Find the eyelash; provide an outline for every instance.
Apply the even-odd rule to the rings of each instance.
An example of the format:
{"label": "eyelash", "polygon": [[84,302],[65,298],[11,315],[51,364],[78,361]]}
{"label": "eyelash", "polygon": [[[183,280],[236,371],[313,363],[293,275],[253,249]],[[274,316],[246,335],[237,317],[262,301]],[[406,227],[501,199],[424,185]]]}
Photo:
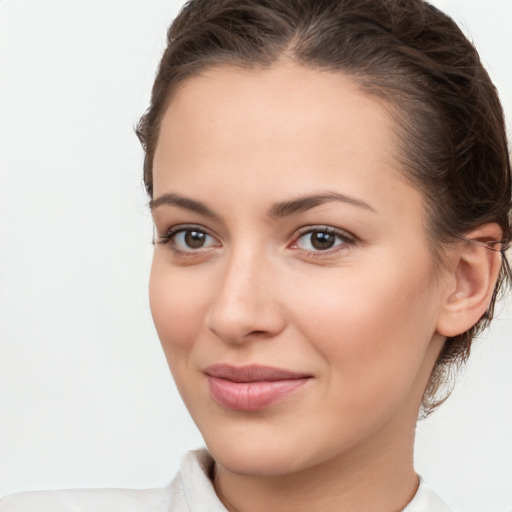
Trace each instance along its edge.
{"label": "eyelash", "polygon": [[179,249],[176,243],[175,237],[180,233],[195,232],[210,237],[214,239],[215,238],[199,225],[179,225],[171,228],[165,233],[158,238],[157,244],[169,245],[173,252],[174,252],[180,256],[195,256],[202,249],[195,250],[192,248],[185,250]]}
{"label": "eyelash", "polygon": [[[315,226],[306,226],[298,230],[298,234],[288,247],[295,249],[315,258],[328,256],[341,250],[345,250],[356,244],[357,239],[353,236],[342,230],[326,226],[317,225]],[[164,234],[159,237],[157,244],[169,245],[172,251],[178,255],[187,257],[194,256],[209,249],[211,247],[199,247],[196,251],[193,247],[186,251],[178,248],[175,238],[180,233],[194,232],[216,239],[209,232],[200,226],[196,225],[179,225],[171,228]],[[332,248],[324,250],[311,250],[298,247],[298,243],[303,237],[314,233],[321,233],[334,236],[340,242]]]}
{"label": "eyelash", "polygon": [[[328,256],[338,252],[338,251],[345,250],[356,244],[356,238],[353,236],[342,230],[327,226],[316,225],[314,226],[307,226],[298,230],[298,235],[294,240],[290,246],[291,247],[304,252],[307,252],[309,257],[315,257],[315,258]],[[340,243],[331,248],[327,248],[326,250],[311,250],[298,247],[299,240],[307,235],[310,235],[314,233],[320,233],[334,236]]]}

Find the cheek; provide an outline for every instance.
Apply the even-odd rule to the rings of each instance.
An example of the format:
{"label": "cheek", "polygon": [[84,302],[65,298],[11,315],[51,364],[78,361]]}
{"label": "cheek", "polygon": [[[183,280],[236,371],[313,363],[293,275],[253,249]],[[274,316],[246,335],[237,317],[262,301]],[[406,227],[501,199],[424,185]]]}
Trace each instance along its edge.
{"label": "cheek", "polygon": [[155,254],[151,270],[149,289],[150,306],[155,326],[170,366],[177,360],[173,356],[185,353],[190,351],[197,335],[200,324],[199,320],[207,306],[205,289],[190,276],[188,272],[177,271],[163,261],[161,256]]}
{"label": "cheek", "polygon": [[422,265],[407,263],[397,264],[396,259],[380,257],[378,265],[334,269],[322,286],[304,279],[301,288],[309,292],[294,295],[296,320],[305,337],[313,342],[316,349],[333,370],[331,378],[349,381],[370,390],[389,385],[400,379],[414,379],[435,331],[436,290],[434,269],[428,260]]}

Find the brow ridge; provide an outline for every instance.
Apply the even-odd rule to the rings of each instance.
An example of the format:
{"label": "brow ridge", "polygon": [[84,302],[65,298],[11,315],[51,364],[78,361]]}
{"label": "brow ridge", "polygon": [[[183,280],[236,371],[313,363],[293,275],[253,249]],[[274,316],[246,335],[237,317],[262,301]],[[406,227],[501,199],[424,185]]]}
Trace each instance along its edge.
{"label": "brow ridge", "polygon": [[335,192],[326,192],[302,197],[289,201],[281,202],[274,205],[268,213],[270,217],[279,218],[303,212],[325,203],[335,201],[344,203],[369,210],[376,213],[376,210],[363,200],[339,193]]}
{"label": "brow ridge", "polygon": [[172,193],[167,193],[149,201],[149,207],[152,212],[157,208],[163,205],[177,206],[200,214],[212,218],[216,218],[219,216],[204,204],[198,201]]}
{"label": "brow ridge", "polygon": [[[272,218],[280,218],[303,212],[323,204],[336,201],[348,204],[375,212],[377,211],[363,200],[336,192],[327,192],[323,193],[305,196],[295,199],[274,204],[267,214]],[[149,201],[149,207],[151,211],[163,205],[177,206],[200,214],[212,218],[218,218],[217,214],[203,203],[174,193],[167,193]]]}

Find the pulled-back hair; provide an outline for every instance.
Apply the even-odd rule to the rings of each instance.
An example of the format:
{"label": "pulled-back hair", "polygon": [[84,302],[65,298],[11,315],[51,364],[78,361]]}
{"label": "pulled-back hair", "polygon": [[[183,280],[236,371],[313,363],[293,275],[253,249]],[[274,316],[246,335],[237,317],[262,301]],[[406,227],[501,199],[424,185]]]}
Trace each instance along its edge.
{"label": "pulled-back hair", "polygon": [[[168,44],[160,64],[153,88],[150,107],[138,123],[137,134],[145,150],[144,181],[149,196],[153,194],[152,165],[162,117],[176,87],[185,80],[211,67],[226,65],[257,69],[267,68],[286,58],[310,68],[340,72],[351,77],[363,92],[383,98],[399,132],[398,152],[404,175],[423,194],[428,220],[428,228],[434,256],[442,260],[442,246],[458,239],[484,223],[495,222],[502,228],[504,240],[510,239],[511,173],[503,113],[496,91],[475,50],[452,19],[425,1],[419,0],[190,0],[184,7],[168,31]],[[473,339],[492,319],[496,299],[506,281],[510,281],[510,270],[504,253],[502,265],[491,302],[485,315],[470,330],[447,340],[434,367],[423,400],[424,415],[434,410],[450,394],[446,387],[452,369],[466,361]]]}

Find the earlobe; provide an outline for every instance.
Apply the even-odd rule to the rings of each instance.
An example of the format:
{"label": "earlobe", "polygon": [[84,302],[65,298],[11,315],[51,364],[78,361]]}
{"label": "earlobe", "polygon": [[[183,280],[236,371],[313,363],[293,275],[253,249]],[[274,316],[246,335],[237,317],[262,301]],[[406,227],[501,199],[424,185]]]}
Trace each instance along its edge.
{"label": "earlobe", "polygon": [[502,252],[493,249],[492,243],[501,240],[502,234],[501,228],[496,223],[489,223],[481,226],[467,235],[464,240],[457,243],[457,247],[449,255],[450,262],[446,284],[445,294],[438,319],[437,332],[446,337],[454,337],[468,330],[480,320],[489,306],[502,262]]}

